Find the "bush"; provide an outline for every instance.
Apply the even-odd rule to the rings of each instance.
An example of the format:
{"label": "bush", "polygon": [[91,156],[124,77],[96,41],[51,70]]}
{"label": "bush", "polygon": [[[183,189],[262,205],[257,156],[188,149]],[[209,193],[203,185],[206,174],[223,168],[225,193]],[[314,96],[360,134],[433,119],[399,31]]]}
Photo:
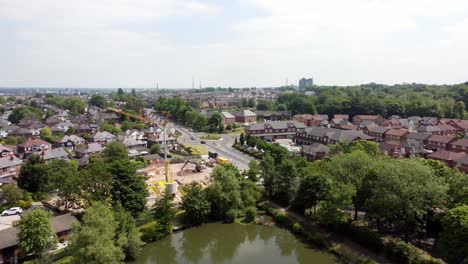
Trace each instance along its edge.
{"label": "bush", "polygon": [[345,234],[358,243],[368,248],[377,252],[381,251],[384,246],[382,239],[378,233],[371,230],[364,226],[359,226],[354,223],[347,223],[338,225],[338,232]]}
{"label": "bush", "polygon": [[294,223],[292,227],[293,232],[296,234],[302,234],[304,231],[304,229],[301,224],[297,223]]}
{"label": "bush", "polygon": [[140,227],[139,229],[142,234],[141,236],[141,240],[146,243],[147,243],[159,240],[165,237],[170,234],[173,231],[168,229],[164,225],[160,225],[156,222],[151,222]]}
{"label": "bush", "polygon": [[225,222],[226,221],[228,223],[233,223],[239,214],[238,210],[234,209],[230,209],[226,214]]}
{"label": "bush", "polygon": [[253,222],[256,216],[257,212],[256,208],[254,207],[247,207],[246,211],[245,212],[245,221],[248,222]]}
{"label": "bush", "polygon": [[311,243],[319,247],[327,248],[328,247],[328,243],[326,238],[323,234],[319,233],[311,233],[306,236],[306,240],[310,243]]}
{"label": "bush", "polygon": [[431,256],[424,251],[414,246],[399,239],[393,238],[385,238],[385,252],[388,259],[396,263],[419,264],[441,264],[446,263],[440,259],[435,258]]}

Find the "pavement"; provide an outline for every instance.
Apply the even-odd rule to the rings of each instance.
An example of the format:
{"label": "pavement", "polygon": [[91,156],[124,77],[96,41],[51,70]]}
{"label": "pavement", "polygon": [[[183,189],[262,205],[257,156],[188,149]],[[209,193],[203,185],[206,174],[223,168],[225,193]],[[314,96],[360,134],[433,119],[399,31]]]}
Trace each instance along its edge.
{"label": "pavement", "polygon": [[[237,135],[222,134],[218,135],[223,139],[215,141],[205,140],[206,144],[201,144],[201,137],[208,134],[201,132],[195,132],[191,131],[187,128],[179,125],[171,125],[183,134],[178,139],[179,142],[184,144],[199,145],[204,146],[211,152],[216,152],[220,156],[224,157],[230,160],[232,164],[236,166],[241,170],[248,169],[248,163],[255,158],[237,150],[232,147],[234,140]],[[193,140],[190,138],[196,138]]]}
{"label": "pavement", "polygon": [[6,229],[12,227],[14,221],[18,221],[20,220],[20,216],[18,215],[14,215],[10,216],[0,216],[0,230]]}

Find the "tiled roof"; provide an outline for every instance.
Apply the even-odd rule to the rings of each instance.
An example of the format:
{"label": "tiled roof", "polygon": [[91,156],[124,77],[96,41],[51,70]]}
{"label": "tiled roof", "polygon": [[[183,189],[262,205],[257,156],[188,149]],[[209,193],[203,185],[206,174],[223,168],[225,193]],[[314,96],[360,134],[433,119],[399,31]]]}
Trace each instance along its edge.
{"label": "tiled roof", "polygon": [[0,168],[6,168],[14,166],[19,165],[22,163],[22,160],[18,159],[16,156],[12,155],[10,156],[8,156],[0,158]]}
{"label": "tiled roof", "polygon": [[44,160],[58,159],[61,158],[68,157],[68,153],[66,152],[64,148],[56,148],[54,149],[50,149],[44,152],[43,151],[43,156],[42,156]]}
{"label": "tiled roof", "polygon": [[41,139],[33,139],[29,138],[27,141],[17,146],[25,148],[27,148],[35,146],[45,145],[49,145],[50,146],[51,144]]}
{"label": "tiled roof", "polygon": [[305,146],[303,148],[304,153],[308,153],[311,154],[319,152],[322,152],[328,154],[330,149],[329,148],[328,146],[318,143],[313,143],[313,144]]}
{"label": "tiled roof", "polygon": [[389,128],[387,127],[381,127],[370,125],[368,126],[374,126],[372,127],[368,130],[369,132],[383,134],[389,130]]}
{"label": "tiled roof", "polygon": [[443,143],[449,143],[453,141],[454,139],[453,137],[442,135],[431,135],[427,140],[427,141]]}
{"label": "tiled roof", "polygon": [[402,136],[408,133],[408,130],[406,129],[390,129],[384,134],[388,135],[397,136]]}
{"label": "tiled roof", "polygon": [[417,133],[411,133],[406,137],[409,139],[421,140],[425,140],[431,136],[431,134],[429,133],[415,132]]}
{"label": "tiled roof", "polygon": [[468,147],[468,139],[461,139],[457,140],[455,142],[451,143],[453,146],[461,146]]}
{"label": "tiled roof", "polygon": [[448,161],[456,160],[461,158],[465,156],[466,154],[462,152],[463,153],[459,153],[445,150],[439,150],[439,151],[432,153],[427,156],[428,158],[441,160]]}

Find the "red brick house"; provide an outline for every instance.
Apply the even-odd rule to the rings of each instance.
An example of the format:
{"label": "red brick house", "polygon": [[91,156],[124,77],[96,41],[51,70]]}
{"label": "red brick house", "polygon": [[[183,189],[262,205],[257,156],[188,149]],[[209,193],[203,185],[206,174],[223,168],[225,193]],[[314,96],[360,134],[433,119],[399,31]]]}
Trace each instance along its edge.
{"label": "red brick house", "polygon": [[440,134],[443,135],[453,135],[457,133],[457,129],[454,127],[450,125],[438,125],[437,127],[441,128],[440,129]]}
{"label": "red brick house", "polygon": [[425,145],[426,143],[426,148],[435,150],[439,150],[441,149],[446,150],[450,150],[450,144],[456,141],[456,139],[450,136],[438,135],[433,135],[426,139]]}
{"label": "red brick house", "polygon": [[401,146],[401,142],[397,141],[386,141],[385,142],[381,142],[378,146],[381,151],[383,155],[389,156],[393,158],[403,158],[406,154],[405,149]]}
{"label": "red brick house", "polygon": [[314,143],[310,145],[308,145],[303,147],[303,154],[306,159],[310,161],[316,160],[320,160],[325,158],[329,152],[329,147],[325,145],[318,143]]}
{"label": "red brick house", "polygon": [[299,115],[295,115],[292,119],[294,120],[302,123],[309,127],[312,126],[320,126],[326,121],[328,121],[328,117],[321,115],[320,115],[300,114]]}
{"label": "red brick house", "polygon": [[450,150],[456,152],[463,152],[468,153],[468,139],[460,139],[455,141],[450,144]]}
{"label": "red brick house", "polygon": [[460,170],[466,173],[468,173],[468,155],[464,155],[464,156],[454,161],[456,167]]}
{"label": "red brick house", "polygon": [[398,128],[400,128],[402,124],[401,123],[399,120],[395,119],[389,119],[385,120],[382,124],[383,127]]}
{"label": "red brick house", "polygon": [[52,145],[49,143],[41,139],[34,139],[28,138],[28,140],[17,147],[18,151],[19,154],[23,154],[26,157],[30,155],[30,154],[41,153],[50,149],[51,149]]}
{"label": "red brick house", "polygon": [[458,122],[452,121],[451,121],[447,123],[455,128],[456,128],[457,132],[464,135],[468,133],[468,120],[459,120]]}
{"label": "red brick house", "polygon": [[231,125],[235,123],[236,122],[235,120],[235,116],[231,114],[228,112],[221,112],[222,121],[224,125]]}
{"label": "red brick house", "polygon": [[370,127],[372,128],[368,129],[367,134],[368,135],[374,138],[376,142],[380,142],[384,140],[385,136],[385,133],[390,129],[386,127]]}
{"label": "red brick house", "polygon": [[386,120],[380,115],[357,115],[353,117],[353,124],[355,125],[359,125],[363,122],[365,121],[369,121],[374,123],[378,125],[380,125]]}
{"label": "red brick house", "polygon": [[333,118],[334,119],[341,119],[347,121],[349,120],[349,115],[339,114],[335,114]]}
{"label": "red brick house", "polygon": [[244,110],[235,114],[235,122],[247,125],[249,124],[253,124],[257,122],[257,115],[253,112],[249,110]]}
{"label": "red brick house", "polygon": [[406,129],[392,129],[394,128],[387,130],[384,135],[384,140],[387,141],[397,141],[401,142],[405,140],[407,135],[409,134],[409,131]]}
{"label": "red brick house", "polygon": [[454,167],[455,163],[455,160],[457,160],[465,156],[467,154],[459,152],[454,152],[441,149],[436,152],[427,155],[427,158],[430,159],[437,160],[441,161],[450,167]]}

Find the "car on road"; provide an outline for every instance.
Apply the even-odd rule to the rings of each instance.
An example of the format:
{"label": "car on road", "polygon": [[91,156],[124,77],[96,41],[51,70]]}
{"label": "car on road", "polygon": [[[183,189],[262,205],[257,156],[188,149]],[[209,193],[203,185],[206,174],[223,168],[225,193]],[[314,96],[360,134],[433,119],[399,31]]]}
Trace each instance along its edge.
{"label": "car on road", "polygon": [[195,137],[191,137],[191,140],[196,140],[196,138]]}
{"label": "car on road", "polygon": [[206,141],[203,140],[199,142],[202,144],[206,144]]}
{"label": "car on road", "polygon": [[21,208],[19,207],[13,207],[7,210],[4,210],[1,215],[4,216],[16,215],[20,215],[23,212]]}

